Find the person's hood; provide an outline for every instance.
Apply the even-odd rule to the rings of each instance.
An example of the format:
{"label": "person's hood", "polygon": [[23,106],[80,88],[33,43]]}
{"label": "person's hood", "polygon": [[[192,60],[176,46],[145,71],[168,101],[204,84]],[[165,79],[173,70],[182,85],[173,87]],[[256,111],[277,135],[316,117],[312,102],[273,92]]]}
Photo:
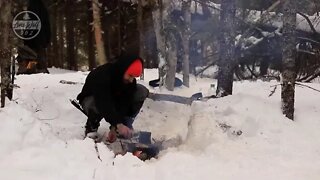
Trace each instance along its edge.
{"label": "person's hood", "polygon": [[123,54],[125,55],[122,55],[118,57],[117,56],[117,60],[114,64],[117,76],[122,78],[124,74],[129,67],[136,59],[140,59],[140,60],[143,65],[143,59],[136,55],[127,54]]}

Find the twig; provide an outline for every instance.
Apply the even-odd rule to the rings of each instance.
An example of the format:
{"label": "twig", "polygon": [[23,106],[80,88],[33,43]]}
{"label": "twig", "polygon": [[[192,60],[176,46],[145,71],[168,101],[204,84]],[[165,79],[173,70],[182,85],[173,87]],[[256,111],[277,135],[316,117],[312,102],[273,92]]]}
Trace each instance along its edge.
{"label": "twig", "polygon": [[314,34],[314,35],[318,36],[319,34],[316,30],[308,16],[300,12],[297,12],[297,13],[305,18],[311,29]]}
{"label": "twig", "polygon": [[[195,73],[195,76],[197,76],[202,73],[207,69],[212,66],[217,62],[215,61],[213,61],[204,68]],[[218,52],[214,52],[214,53],[203,58],[206,59],[207,59],[216,55],[218,55]]]}
{"label": "twig", "polygon": [[318,45],[320,45],[320,42],[309,38],[303,37],[297,37],[297,39],[299,39],[307,41],[314,43]]}
{"label": "twig", "polygon": [[297,52],[305,53],[311,55],[315,56],[318,55],[314,52],[309,51],[300,49],[297,49]]}
{"label": "twig", "polygon": [[64,84],[75,85],[79,84],[82,85],[85,83],[71,81],[65,80],[60,80],[59,83]]}
{"label": "twig", "polygon": [[204,68],[200,70],[200,71],[195,73],[195,76],[197,76],[202,73],[210,67],[214,65],[216,62],[213,62],[211,63]]}
{"label": "twig", "polygon": [[297,85],[301,86],[306,87],[315,91],[320,92],[320,90],[314,88],[310,86],[298,83],[294,83]]}
{"label": "twig", "polygon": [[[314,88],[310,86],[302,84],[295,82],[295,85],[300,85],[298,86],[306,87],[315,91],[320,92],[320,90]],[[275,87],[283,84],[281,83],[282,84],[278,84],[270,86],[271,87]]]}
{"label": "twig", "polygon": [[252,71],[249,66],[250,65],[246,65],[247,68],[254,77],[257,78],[259,76],[255,74],[253,70],[255,68],[253,67]]}
{"label": "twig", "polygon": [[305,82],[311,82],[311,81],[319,76],[320,76],[320,72],[319,72],[315,74],[310,77],[307,78]]}
{"label": "twig", "polygon": [[97,158],[102,162],[102,159],[100,158],[100,154],[98,149],[97,142],[93,142],[96,144],[94,146],[97,154]]}
{"label": "twig", "polygon": [[280,84],[282,83],[270,86],[271,87],[275,87],[283,84]]}
{"label": "twig", "polygon": [[271,97],[275,92],[277,88],[277,86],[274,86],[274,88],[271,92],[268,97]]}

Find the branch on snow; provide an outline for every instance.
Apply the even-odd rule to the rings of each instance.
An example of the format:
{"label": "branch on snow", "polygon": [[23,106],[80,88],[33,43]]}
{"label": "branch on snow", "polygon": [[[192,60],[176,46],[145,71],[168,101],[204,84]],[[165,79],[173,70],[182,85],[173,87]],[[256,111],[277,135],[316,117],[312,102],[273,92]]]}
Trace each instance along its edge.
{"label": "branch on snow", "polygon": [[319,36],[319,34],[316,30],[308,16],[300,12],[298,12],[298,14],[304,17],[309,25],[314,35]]}
{"label": "branch on snow", "polygon": [[305,53],[310,55],[314,55],[315,57],[316,53],[315,52],[307,51],[308,50],[297,49],[297,52]]}
{"label": "branch on snow", "polygon": [[[294,84],[299,86],[306,87],[315,91],[320,92],[320,90],[314,88],[310,86],[295,82]],[[277,84],[269,87],[276,87],[283,84]]]}
{"label": "branch on snow", "polygon": [[276,92],[277,86],[274,86],[274,88],[271,92],[268,97],[270,97]]}
{"label": "branch on snow", "polygon": [[315,91],[320,92],[320,90],[314,88],[310,86],[298,83],[294,83],[297,85],[304,87],[306,87]]}

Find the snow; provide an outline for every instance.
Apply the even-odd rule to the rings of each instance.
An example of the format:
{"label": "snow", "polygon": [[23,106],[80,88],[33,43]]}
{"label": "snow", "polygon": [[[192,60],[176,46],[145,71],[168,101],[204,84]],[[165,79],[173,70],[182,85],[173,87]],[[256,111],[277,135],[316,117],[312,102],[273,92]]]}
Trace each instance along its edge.
{"label": "snow", "polygon": [[166,64],[165,56],[164,58],[161,53],[158,53],[159,61],[159,65],[158,66],[159,68],[163,68]]}
{"label": "snow", "polygon": [[[84,180],[90,179],[141,180],[159,179],[164,180],[191,180],[200,179],[204,180],[219,179],[226,180],[235,178],[240,180],[255,179],[284,179],[299,180],[303,179],[316,180],[320,178],[320,123],[319,119],[320,111],[320,97],[318,92],[298,86],[296,88],[296,110],[294,123],[287,119],[281,114],[280,87],[277,87],[275,95],[268,97],[272,89],[270,86],[280,84],[276,81],[266,82],[258,81],[252,82],[246,81],[234,83],[234,95],[223,98],[215,99],[204,102],[195,102],[190,106],[166,102],[147,100],[136,120],[134,125],[137,130],[150,130],[155,139],[181,138],[182,143],[176,147],[161,151],[159,158],[143,162],[130,154],[115,157],[103,144],[97,144],[98,149],[101,160],[97,158],[94,141],[87,139],[83,139],[83,126],[86,120],[85,116],[69,103],[69,98],[75,98],[81,89],[88,72],[76,72],[57,69],[50,69],[51,74],[19,75],[15,83],[21,87],[14,90],[14,101],[8,101],[5,108],[0,109],[0,179],[10,180],[27,179],[37,180],[50,179],[67,180],[71,179]],[[191,77],[190,82],[191,88],[181,87],[172,92],[157,88],[150,88],[151,92],[170,93],[187,96],[200,91],[206,93],[212,84],[216,84],[216,80]],[[145,81],[138,81],[147,86],[149,80],[157,78],[158,72],[153,69],[145,71]],[[108,124],[103,122],[98,132],[102,134],[108,129]],[[66,80],[80,82],[75,85],[61,84],[59,80]],[[320,83],[307,84],[320,90]]]}

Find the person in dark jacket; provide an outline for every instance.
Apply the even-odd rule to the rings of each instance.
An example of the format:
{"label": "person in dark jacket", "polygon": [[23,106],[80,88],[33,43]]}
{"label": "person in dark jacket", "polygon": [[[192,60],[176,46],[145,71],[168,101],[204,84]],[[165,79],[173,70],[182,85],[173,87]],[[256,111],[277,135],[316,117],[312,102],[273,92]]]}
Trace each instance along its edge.
{"label": "person in dark jacket", "polygon": [[118,57],[115,63],[108,63],[100,66],[90,72],[87,77],[81,93],[77,97],[88,117],[85,127],[85,135],[93,139],[97,137],[97,130],[100,124],[101,119],[103,118],[110,123],[110,131],[108,135],[108,140],[111,142],[115,141],[117,133],[121,136],[128,138],[132,137],[133,127],[132,126],[134,119],[139,112],[143,104],[149,93],[148,89],[142,85],[137,83],[135,77],[139,77],[142,73],[143,67],[143,62],[140,57],[131,55],[123,55]]}

